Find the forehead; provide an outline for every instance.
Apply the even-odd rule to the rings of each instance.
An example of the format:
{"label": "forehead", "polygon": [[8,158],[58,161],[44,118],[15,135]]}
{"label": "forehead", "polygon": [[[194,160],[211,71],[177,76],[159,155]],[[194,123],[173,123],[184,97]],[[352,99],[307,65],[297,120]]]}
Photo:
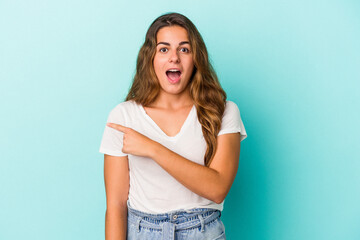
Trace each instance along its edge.
{"label": "forehead", "polygon": [[170,26],[164,27],[159,30],[157,34],[157,43],[160,42],[167,42],[171,44],[175,44],[179,43],[183,41],[189,41],[188,36],[187,30],[184,28],[180,26],[174,25],[176,26]]}

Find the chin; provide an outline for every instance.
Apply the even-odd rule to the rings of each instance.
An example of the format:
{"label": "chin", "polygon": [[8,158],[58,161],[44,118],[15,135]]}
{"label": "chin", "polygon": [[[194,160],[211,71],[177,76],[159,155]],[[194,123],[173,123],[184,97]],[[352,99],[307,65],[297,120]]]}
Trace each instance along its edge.
{"label": "chin", "polygon": [[185,91],[187,89],[181,86],[172,86],[172,87],[167,86],[165,87],[161,87],[161,91],[163,91],[163,92],[168,94],[172,94],[176,95],[181,93]]}

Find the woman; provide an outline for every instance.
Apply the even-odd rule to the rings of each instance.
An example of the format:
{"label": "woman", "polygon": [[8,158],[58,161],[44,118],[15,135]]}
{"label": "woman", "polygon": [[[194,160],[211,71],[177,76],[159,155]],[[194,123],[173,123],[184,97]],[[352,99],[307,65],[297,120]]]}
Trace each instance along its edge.
{"label": "woman", "polygon": [[104,173],[107,204],[105,227],[106,240],[119,239],[225,239],[225,228],[220,218],[224,200],[234,180],[238,166],[240,151],[240,142],[247,136],[236,104],[226,100],[226,94],[219,84],[217,77],[209,61],[205,44],[194,24],[186,17],[177,13],[170,13],[158,17],[148,29],[144,43],[138,55],[136,73],[130,90],[125,101],[119,104],[110,112],[99,152],[104,153]]}

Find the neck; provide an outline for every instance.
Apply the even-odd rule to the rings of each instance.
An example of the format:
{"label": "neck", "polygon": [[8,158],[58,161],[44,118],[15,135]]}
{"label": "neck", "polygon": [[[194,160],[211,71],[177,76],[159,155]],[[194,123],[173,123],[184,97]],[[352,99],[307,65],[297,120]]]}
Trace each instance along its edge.
{"label": "neck", "polygon": [[186,89],[186,90],[179,94],[171,94],[161,91],[156,99],[151,105],[153,107],[167,109],[179,109],[185,107],[194,105],[193,101],[190,96],[189,89]]}

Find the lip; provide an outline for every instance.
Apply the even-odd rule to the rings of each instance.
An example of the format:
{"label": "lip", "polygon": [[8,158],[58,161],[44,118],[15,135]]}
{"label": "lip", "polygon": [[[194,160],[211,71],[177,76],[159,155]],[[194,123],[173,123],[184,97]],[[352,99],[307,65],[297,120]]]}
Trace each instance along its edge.
{"label": "lip", "polygon": [[172,69],[179,71],[180,71],[180,75],[182,72],[182,70],[178,68],[169,68],[165,71],[168,71]]}

